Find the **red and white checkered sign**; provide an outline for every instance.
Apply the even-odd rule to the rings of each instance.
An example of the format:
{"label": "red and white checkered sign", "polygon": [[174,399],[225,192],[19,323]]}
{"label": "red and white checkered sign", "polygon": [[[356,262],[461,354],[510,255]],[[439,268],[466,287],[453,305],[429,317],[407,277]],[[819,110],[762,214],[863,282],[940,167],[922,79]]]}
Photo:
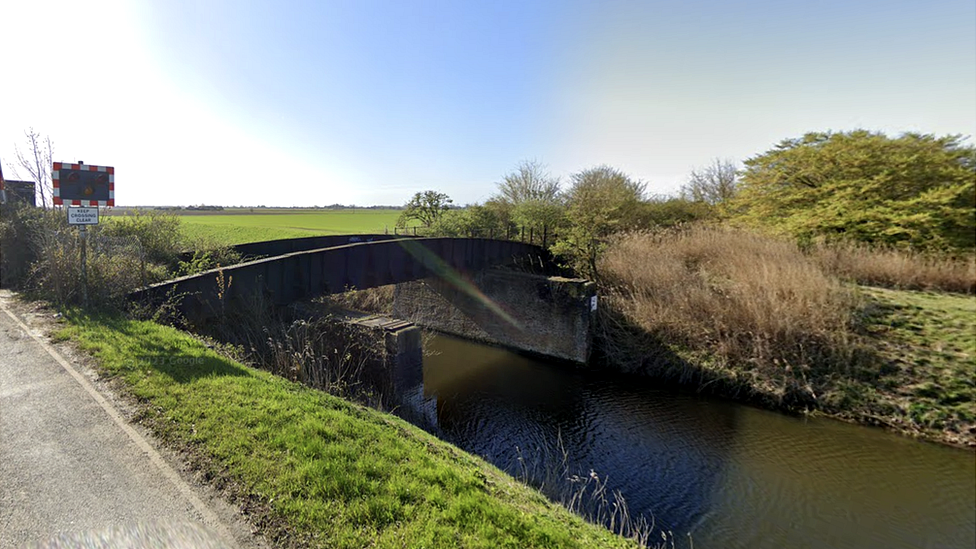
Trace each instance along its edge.
{"label": "red and white checkered sign", "polygon": [[[67,204],[77,206],[114,206],[114,167],[54,162],[52,171],[53,185],[53,201],[55,205]],[[107,199],[86,199],[75,196],[61,196],[61,181],[62,171],[68,172],[72,170],[78,172],[103,172],[107,177],[107,184],[108,188]]]}

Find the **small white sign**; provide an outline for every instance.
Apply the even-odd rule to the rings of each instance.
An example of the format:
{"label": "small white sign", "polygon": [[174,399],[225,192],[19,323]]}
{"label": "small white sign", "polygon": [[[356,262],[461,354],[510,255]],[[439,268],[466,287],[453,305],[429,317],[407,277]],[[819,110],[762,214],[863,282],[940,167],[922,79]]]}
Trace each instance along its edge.
{"label": "small white sign", "polygon": [[596,311],[598,306],[598,297],[595,295],[591,297],[590,302],[590,310],[592,311]]}
{"label": "small white sign", "polygon": [[81,207],[73,206],[67,208],[68,222],[71,225],[97,225],[99,222],[99,216],[98,207]]}

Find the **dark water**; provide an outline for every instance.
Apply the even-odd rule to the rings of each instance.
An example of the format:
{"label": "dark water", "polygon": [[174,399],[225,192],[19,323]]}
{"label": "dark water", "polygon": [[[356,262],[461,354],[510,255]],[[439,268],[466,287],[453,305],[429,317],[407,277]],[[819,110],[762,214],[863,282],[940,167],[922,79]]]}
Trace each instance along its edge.
{"label": "dark water", "polygon": [[690,532],[695,548],[976,548],[976,456],[971,452],[918,442],[873,429],[826,420],[796,418],[721,401],[660,389],[643,379],[607,377],[531,360],[503,350],[437,335],[427,347],[438,354],[425,359],[423,397],[413,403],[454,442],[511,473],[553,486],[569,471],[586,474],[594,470],[611,490],[619,489],[633,514],[641,513],[685,544]]}

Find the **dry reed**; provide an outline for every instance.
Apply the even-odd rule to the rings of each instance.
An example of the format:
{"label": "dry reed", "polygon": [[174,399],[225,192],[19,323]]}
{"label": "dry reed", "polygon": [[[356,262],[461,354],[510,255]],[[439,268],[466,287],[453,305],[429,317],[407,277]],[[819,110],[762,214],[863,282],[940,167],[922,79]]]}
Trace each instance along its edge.
{"label": "dry reed", "polygon": [[[790,242],[737,230],[713,227],[692,227],[679,230],[623,235],[611,242],[600,263],[601,286],[609,304],[601,316],[602,337],[607,358],[632,370],[657,369],[657,374],[687,382],[696,379],[703,384],[721,381],[725,392],[745,390],[781,405],[807,406],[817,399],[818,381],[835,374],[849,375],[856,348],[851,336],[857,297]],[[695,355],[695,365],[673,357]]]}
{"label": "dry reed", "polygon": [[371,313],[388,315],[392,313],[394,298],[395,285],[387,285],[361,290],[351,289],[342,293],[325,295],[316,300],[329,306],[344,309]]}
{"label": "dry reed", "polygon": [[609,488],[609,478],[605,475],[601,477],[597,472],[591,469],[588,474],[573,470],[569,463],[569,454],[562,441],[561,435],[557,435],[556,441],[547,441],[535,448],[535,452],[523,452],[522,448],[516,446],[517,460],[507,468],[519,481],[536,488],[548,497],[589,522],[602,525],[615,534],[633,540],[639,548],[674,549],[674,539],[672,533],[661,531],[663,542],[651,543],[651,536],[657,529],[653,519],[638,513],[633,514],[621,490]]}
{"label": "dry reed", "polygon": [[926,255],[911,251],[885,248],[874,248],[858,243],[828,243],[818,242],[808,252],[826,271],[843,279],[862,284],[912,290],[931,290],[976,294],[976,257],[956,258]]}

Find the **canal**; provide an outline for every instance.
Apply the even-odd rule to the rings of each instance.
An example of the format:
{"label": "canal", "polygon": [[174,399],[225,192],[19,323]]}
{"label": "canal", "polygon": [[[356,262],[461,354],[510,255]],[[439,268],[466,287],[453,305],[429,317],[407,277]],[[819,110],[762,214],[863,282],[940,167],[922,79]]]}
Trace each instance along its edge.
{"label": "canal", "polygon": [[792,417],[730,402],[662,388],[643,378],[611,376],[533,360],[504,350],[440,335],[428,339],[422,386],[411,403],[447,439],[516,476],[555,491],[579,489],[580,484],[564,480],[574,474],[586,479],[594,471],[608,494],[620,491],[632,517],[643,516],[656,527],[651,541],[670,531],[678,547],[689,546],[688,534],[695,548],[971,548],[976,546],[976,456],[973,452],[916,441],[879,430],[824,419]]}

